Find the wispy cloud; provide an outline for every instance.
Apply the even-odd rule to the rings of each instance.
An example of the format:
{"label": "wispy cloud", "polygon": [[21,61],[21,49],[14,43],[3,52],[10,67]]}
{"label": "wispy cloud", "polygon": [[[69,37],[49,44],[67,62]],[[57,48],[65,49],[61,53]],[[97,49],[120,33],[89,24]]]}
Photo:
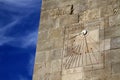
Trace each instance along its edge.
{"label": "wispy cloud", "polygon": [[15,20],[11,22],[5,26],[1,28],[0,29],[0,34],[4,34],[6,31],[7,30],[11,28],[18,22],[19,22],[20,18],[19,20]]}
{"label": "wispy cloud", "polygon": [[33,72],[34,63],[35,57],[35,55],[31,54],[30,58],[29,56],[29,61],[27,67],[28,71],[28,75],[32,76]]}
{"label": "wispy cloud", "polygon": [[28,78],[24,77],[26,76],[19,75],[19,80],[28,80]]}
{"label": "wispy cloud", "polygon": [[0,27],[0,46],[6,44],[6,43],[9,44],[13,46],[25,48],[31,46],[35,46],[36,44],[38,31],[37,30],[31,31],[29,31],[25,34],[27,35],[25,35],[21,33],[22,37],[18,36],[15,37],[9,36],[4,35],[9,32],[8,31],[12,32],[13,30],[16,26],[15,27],[16,24],[21,22],[23,18],[27,17],[31,14],[27,14],[29,15],[26,15],[11,22],[5,26],[4,27]]}
{"label": "wispy cloud", "polygon": [[5,44],[6,43],[10,42],[10,41],[14,40],[14,38],[7,36],[3,35],[7,32],[5,31],[8,30],[8,29],[13,27],[18,21],[16,20],[12,22],[1,28],[0,29],[0,46]]}
{"label": "wispy cloud", "polygon": [[[31,78],[32,76],[34,63],[35,55],[35,49],[37,40],[38,32],[39,16],[40,5],[42,0],[0,0],[0,43],[1,51],[0,53],[2,53],[0,57],[1,61],[0,60],[0,64],[2,64],[2,66],[0,70],[0,75],[3,75],[2,79],[0,76],[0,80],[32,80]],[[7,76],[6,74],[7,72]]]}
{"label": "wispy cloud", "polygon": [[29,6],[29,8],[37,6],[41,6],[39,5],[41,1],[42,0],[15,0],[17,1],[13,0],[3,0],[5,1],[0,1],[1,2],[12,4],[14,4],[14,6],[21,6],[25,8],[26,5],[27,9]]}
{"label": "wispy cloud", "polygon": [[0,46],[5,44],[6,43],[7,43],[13,40],[14,39],[9,37],[8,39],[8,37],[0,36]]}
{"label": "wispy cloud", "polygon": [[0,46],[6,44],[8,44],[14,46],[23,48],[27,48],[27,47],[31,46],[31,47],[36,45],[37,39],[37,32],[32,32],[34,33],[29,33],[29,34],[24,36],[23,34],[23,37],[19,37],[15,38],[13,37],[9,37],[3,36],[5,35],[0,36]]}
{"label": "wispy cloud", "polygon": [[33,32],[29,34],[24,38],[23,39],[23,47],[26,47],[32,45],[30,46],[35,45],[36,45],[37,37],[37,31],[36,31],[34,32]]}

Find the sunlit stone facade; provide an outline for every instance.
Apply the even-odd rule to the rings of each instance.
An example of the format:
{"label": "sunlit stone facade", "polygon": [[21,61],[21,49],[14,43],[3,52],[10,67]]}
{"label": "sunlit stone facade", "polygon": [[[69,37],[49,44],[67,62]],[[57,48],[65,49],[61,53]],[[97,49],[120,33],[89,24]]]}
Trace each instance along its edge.
{"label": "sunlit stone facade", "polygon": [[[43,0],[42,5],[41,14],[41,18],[39,30],[39,34],[37,47],[36,58],[34,67],[34,71],[33,80],[120,80],[120,0]],[[87,32],[83,31],[87,29]]]}

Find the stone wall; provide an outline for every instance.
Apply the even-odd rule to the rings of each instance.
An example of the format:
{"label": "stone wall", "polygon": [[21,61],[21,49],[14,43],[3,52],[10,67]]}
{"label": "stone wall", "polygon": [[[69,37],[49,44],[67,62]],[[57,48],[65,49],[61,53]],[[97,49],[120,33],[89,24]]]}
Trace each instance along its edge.
{"label": "stone wall", "polygon": [[[120,80],[120,0],[43,0],[42,4],[41,19],[39,30],[39,34],[37,48],[34,70],[33,80]],[[76,73],[72,73],[72,75],[69,75],[70,71],[69,69],[68,73],[69,71],[68,75],[64,77],[62,65],[62,57],[63,59],[62,53],[65,51],[63,50],[64,44],[64,30],[66,26],[73,27],[78,27],[96,28],[99,26],[100,28],[99,36],[101,41],[105,41],[104,42],[100,44],[105,46],[103,51],[104,57],[104,68],[97,70],[92,71],[84,72],[85,77],[84,79],[79,77],[77,77],[82,75],[80,72]],[[91,75],[92,73],[92,77],[90,77]]]}

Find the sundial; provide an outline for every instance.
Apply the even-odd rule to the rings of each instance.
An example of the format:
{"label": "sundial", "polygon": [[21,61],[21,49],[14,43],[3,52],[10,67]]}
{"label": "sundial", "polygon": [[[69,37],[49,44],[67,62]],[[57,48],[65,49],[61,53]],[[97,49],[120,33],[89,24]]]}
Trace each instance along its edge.
{"label": "sundial", "polygon": [[103,51],[100,46],[101,42],[100,37],[100,29],[99,27],[94,29],[81,27],[82,26],[78,27],[73,26],[75,27],[65,27],[64,36],[64,44],[63,59],[62,57],[63,61],[62,63],[63,75],[65,75],[75,73],[79,73],[88,71],[92,71],[97,70],[103,68],[104,68],[104,60]]}

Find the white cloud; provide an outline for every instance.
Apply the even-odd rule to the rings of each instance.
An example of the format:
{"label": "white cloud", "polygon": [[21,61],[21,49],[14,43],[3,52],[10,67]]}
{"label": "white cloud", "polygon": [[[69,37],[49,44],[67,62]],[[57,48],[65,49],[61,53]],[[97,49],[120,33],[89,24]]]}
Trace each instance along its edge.
{"label": "white cloud", "polygon": [[13,6],[23,6],[21,7],[25,6],[27,6],[23,8],[29,7],[33,7],[37,5],[40,5],[40,0],[35,0],[37,1],[31,0],[1,0],[3,1],[0,0],[0,2],[3,2],[9,4],[13,4]]}
{"label": "white cloud", "polygon": [[31,77],[33,74],[32,75],[34,66],[34,61],[35,57],[34,54],[31,54],[30,59],[29,57],[29,62],[27,66],[28,72],[28,73]]}
{"label": "white cloud", "polygon": [[28,80],[28,78],[24,77],[26,76],[19,75],[19,80]]}
{"label": "white cloud", "polygon": [[23,47],[26,47],[32,45],[36,45],[37,37],[38,35],[36,30],[35,32],[33,32],[29,34],[24,38],[23,37],[23,41],[22,44],[23,42]]}
{"label": "white cloud", "polygon": [[4,45],[4,43],[6,43],[15,47],[17,47],[26,48],[32,46],[30,47],[35,47],[36,46],[37,38],[37,32],[32,32],[34,33],[29,33],[29,34],[25,36],[24,34],[23,37],[13,37],[15,38],[10,37],[6,37],[2,36],[0,40],[0,45]]}
{"label": "white cloud", "polygon": [[20,19],[16,20],[15,20],[5,26],[1,28],[0,29],[0,35],[5,33],[6,31],[7,30],[11,28],[18,22],[19,22]]}
{"label": "white cloud", "polygon": [[21,22],[22,18],[24,17],[24,18],[28,16],[30,14],[26,15],[13,21],[5,26],[0,28],[0,46],[5,44],[6,43],[7,43],[13,46],[22,47],[24,48],[30,46],[35,46],[36,45],[37,37],[37,33],[38,35],[37,31],[31,32],[32,33],[28,32],[28,35],[23,35],[23,37],[18,37],[20,36],[16,37],[8,36],[5,35],[9,29],[10,31],[11,29],[11,33],[13,30],[12,29],[14,28],[17,23]]}
{"label": "white cloud", "polygon": [[18,21],[16,20],[12,22],[8,24],[8,25],[1,28],[0,29],[0,46],[13,40],[14,40],[14,38],[3,35],[7,32],[5,31],[13,27]]}
{"label": "white cloud", "polygon": [[3,45],[8,42],[13,40],[13,38],[3,37],[5,36],[0,36],[0,46]]}

